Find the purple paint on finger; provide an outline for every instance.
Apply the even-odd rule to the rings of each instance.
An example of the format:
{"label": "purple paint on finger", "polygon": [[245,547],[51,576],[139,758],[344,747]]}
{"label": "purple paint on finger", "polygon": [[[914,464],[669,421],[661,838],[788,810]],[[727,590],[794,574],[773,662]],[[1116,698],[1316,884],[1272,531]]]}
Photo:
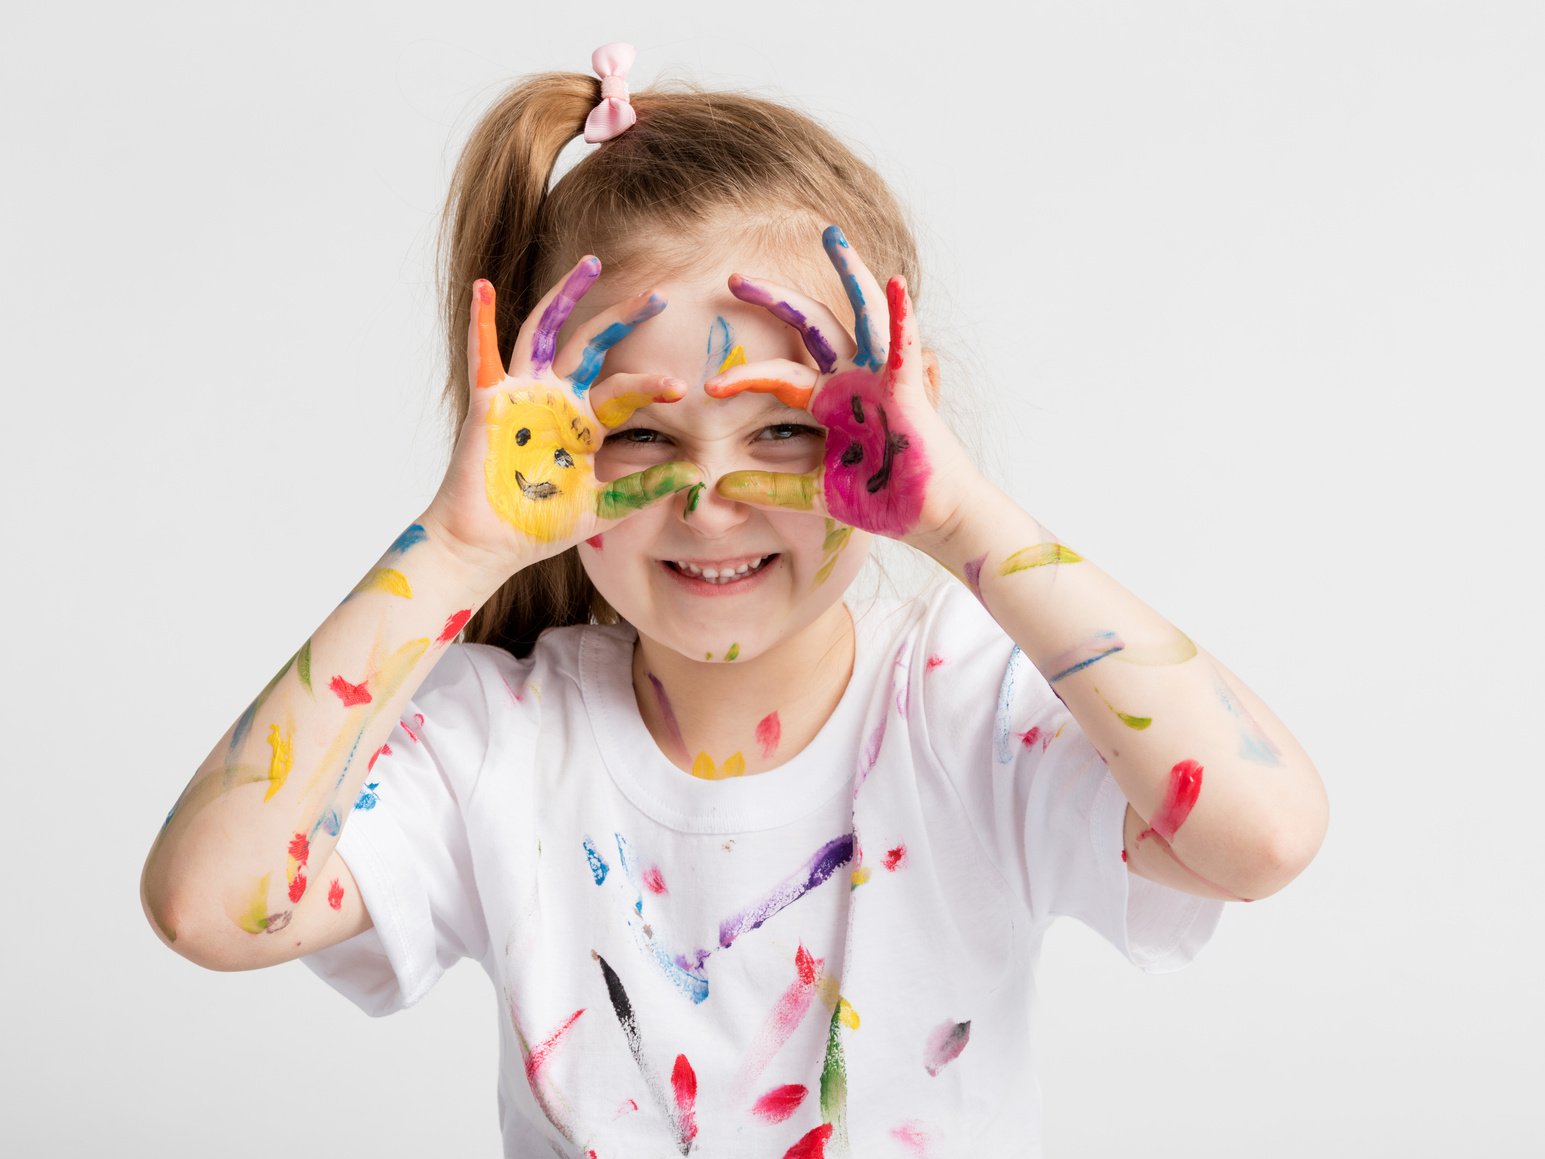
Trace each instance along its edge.
{"label": "purple paint on finger", "polygon": [[849,833],[833,839],[820,848],[805,865],[776,886],[765,896],[740,912],[722,920],[720,928],[720,947],[727,948],[741,935],[759,927],[772,916],[827,880],[841,866],[853,857],[854,835]]}
{"label": "purple paint on finger", "polygon": [[532,342],[531,367],[532,375],[540,375],[549,368],[555,355],[557,337],[575,307],[599,276],[601,267],[598,258],[590,257],[571,272],[557,295],[544,311],[538,323]]}
{"label": "purple paint on finger", "polygon": [[731,292],[742,301],[766,309],[782,321],[800,331],[806,348],[823,373],[830,373],[835,370],[838,363],[834,350],[815,325],[798,309],[787,301],[776,298],[756,283],[737,278],[731,285]]}
{"label": "purple paint on finger", "polygon": [[828,429],[824,478],[825,496],[830,516],[843,523],[896,538],[914,528],[922,511],[926,485],[931,473],[915,431],[899,412],[882,379],[866,370],[848,370],[831,378],[814,400],[810,413]]}

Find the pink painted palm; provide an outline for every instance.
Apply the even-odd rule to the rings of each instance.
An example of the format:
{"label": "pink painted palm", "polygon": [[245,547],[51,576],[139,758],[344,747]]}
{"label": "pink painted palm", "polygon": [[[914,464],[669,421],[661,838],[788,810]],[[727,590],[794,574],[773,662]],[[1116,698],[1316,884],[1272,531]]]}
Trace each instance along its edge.
{"label": "pink painted palm", "polygon": [[729,398],[744,392],[770,393],[789,405],[804,408],[827,430],[822,465],[804,474],[745,471],[731,472],[718,481],[718,493],[742,503],[820,513],[857,528],[920,545],[946,532],[977,476],[976,467],[928,401],[925,369],[911,302],[903,278],[893,277],[883,293],[888,308],[888,345],[873,308],[882,299],[880,286],[835,224],[822,235],[826,252],[842,281],[855,315],[854,333],[848,334],[829,309],[812,299],[774,283],[732,275],[728,288],[738,299],[762,307],[799,332],[817,368],[783,358],[741,365],[709,379],[704,388],[712,397]]}

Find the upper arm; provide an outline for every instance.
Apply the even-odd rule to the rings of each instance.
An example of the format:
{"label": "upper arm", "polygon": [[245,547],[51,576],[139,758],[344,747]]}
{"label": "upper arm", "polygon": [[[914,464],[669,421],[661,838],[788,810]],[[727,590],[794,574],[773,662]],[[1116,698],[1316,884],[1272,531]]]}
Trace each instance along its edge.
{"label": "upper arm", "polygon": [[1174,855],[1167,842],[1156,833],[1148,832],[1148,824],[1128,803],[1124,823],[1124,858],[1129,872],[1183,892],[1201,897],[1228,900],[1245,900],[1208,882],[1183,865]]}

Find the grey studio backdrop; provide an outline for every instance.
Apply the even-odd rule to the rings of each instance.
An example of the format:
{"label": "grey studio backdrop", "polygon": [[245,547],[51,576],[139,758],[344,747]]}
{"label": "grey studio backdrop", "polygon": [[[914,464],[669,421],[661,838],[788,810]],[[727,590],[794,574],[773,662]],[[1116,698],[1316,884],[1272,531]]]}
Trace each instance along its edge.
{"label": "grey studio backdrop", "polygon": [[0,33],[7,560],[4,570],[8,908],[0,966],[10,1006],[0,1040],[0,1151],[18,1156],[496,1155],[495,995],[477,965],[463,962],[414,1010],[370,1021],[297,964],[252,974],[205,973],[160,946],[139,911],[137,875],[163,814],[222,731],[434,493],[446,459],[430,249],[451,163],[475,118],[510,77],[551,68],[582,70],[603,40],[637,44],[636,85],[667,73],[791,98],[862,147],[911,206],[925,251],[924,334],[945,351],[945,389],[997,478],[1036,516],[1218,655],[1274,707],[1317,761],[1332,798],[1331,832],[1316,863],[1281,895],[1228,909],[1215,939],[1185,972],[1146,978],[1081,925],[1059,923],[1045,946],[1038,1042],[1049,1156],[1519,1156],[1545,1153],[1538,1114],[1541,785],[1536,430],[1541,375],[1544,19],[1533,3],[1197,3],[520,5],[487,3],[34,5],[9,10]]}

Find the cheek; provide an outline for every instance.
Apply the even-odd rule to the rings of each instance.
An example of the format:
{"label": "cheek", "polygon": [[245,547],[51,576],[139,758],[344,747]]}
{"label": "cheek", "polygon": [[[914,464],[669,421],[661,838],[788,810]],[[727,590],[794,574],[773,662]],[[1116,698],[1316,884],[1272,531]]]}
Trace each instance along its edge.
{"label": "cheek", "polygon": [[637,513],[602,533],[597,539],[587,540],[579,549],[580,561],[591,581],[614,607],[640,584],[641,570],[653,566],[652,548],[660,542],[666,520],[670,517],[671,501],[665,500]]}

